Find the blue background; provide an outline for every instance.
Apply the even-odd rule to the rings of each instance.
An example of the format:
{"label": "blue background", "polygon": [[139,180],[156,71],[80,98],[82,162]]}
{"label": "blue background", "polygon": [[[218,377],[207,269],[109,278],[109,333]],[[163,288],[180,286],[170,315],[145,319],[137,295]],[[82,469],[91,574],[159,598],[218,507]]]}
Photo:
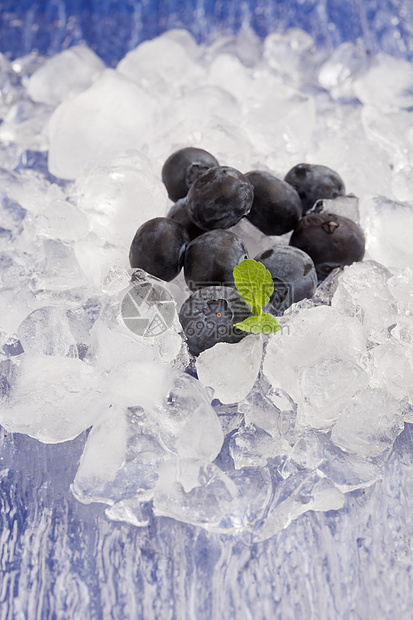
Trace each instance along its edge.
{"label": "blue background", "polygon": [[[100,504],[85,506],[76,501],[69,490],[86,440],[86,432],[71,443],[48,446],[19,433],[12,435],[0,428],[0,617],[49,619],[158,618],[164,620],[252,619],[323,618],[347,620],[358,618],[391,618],[410,620],[413,603],[413,578],[411,568],[413,534],[413,425],[407,425],[389,457],[383,480],[366,489],[347,494],[344,509],[325,513],[308,512],[266,543],[250,546],[236,537],[210,536],[203,530],[164,518],[154,519],[145,529],[108,521]],[[140,42],[173,27],[187,27],[199,41],[209,41],[219,34],[237,32],[247,23],[261,36],[290,27],[300,27],[311,33],[320,47],[335,47],[345,41],[361,38],[372,53],[384,52],[413,59],[413,0],[302,0],[233,2],[222,0],[122,0],[62,1],[0,0],[0,50],[14,59],[35,49],[48,56],[84,40],[111,66]]]}
{"label": "blue background", "polygon": [[30,0],[5,0],[0,3],[0,50],[14,58],[36,49],[42,54],[51,55],[82,40],[92,47],[106,63],[112,66],[141,41],[152,38],[169,28],[184,27],[191,31],[198,41],[208,41],[218,34],[237,32],[248,23],[262,39],[269,33],[292,27],[299,27],[311,33],[320,47],[335,47],[345,41],[361,38],[372,53],[383,51],[393,55],[413,59],[413,0],[248,0],[244,1],[222,0],[49,0],[34,2]]}

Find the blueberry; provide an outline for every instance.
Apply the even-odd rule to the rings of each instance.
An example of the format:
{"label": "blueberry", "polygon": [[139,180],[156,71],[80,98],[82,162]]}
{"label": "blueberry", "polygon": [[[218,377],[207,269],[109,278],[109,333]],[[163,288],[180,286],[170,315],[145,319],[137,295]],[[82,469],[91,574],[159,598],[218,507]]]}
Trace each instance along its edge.
{"label": "blueberry", "polygon": [[281,315],[289,306],[305,298],[310,298],[314,295],[317,285],[317,276],[314,264],[310,256],[298,248],[291,246],[286,246],[281,244],[264,251],[254,258],[260,262],[270,271],[274,284],[274,292],[270,299],[268,311],[277,316]]}
{"label": "blueberry", "polygon": [[332,199],[345,194],[345,189],[344,184],[340,176],[334,171],[326,166],[301,163],[292,168],[286,175],[284,180],[288,183],[293,186],[298,193],[302,202],[303,213],[306,213],[315,203],[318,199]]}
{"label": "blueberry", "polygon": [[184,253],[189,240],[188,234],[183,226],[169,218],[158,217],[145,222],[137,231],[132,242],[129,257],[131,268],[139,268],[165,281],[169,281],[175,278],[180,272],[183,262]]}
{"label": "blueberry", "polygon": [[233,268],[249,256],[246,247],[241,239],[231,232],[219,229],[206,232],[192,241],[186,249],[184,261],[184,273],[186,282],[191,291],[202,287],[214,285],[225,285],[234,286]]}
{"label": "blueberry", "polygon": [[167,217],[177,222],[183,226],[187,230],[190,240],[192,240],[198,236],[204,233],[205,231],[197,226],[192,221],[189,217],[186,206],[186,198],[181,198],[172,206],[168,212]]}
{"label": "blueberry", "polygon": [[309,214],[302,218],[292,235],[290,241],[290,245],[297,247],[305,252],[313,259],[318,277],[323,280],[333,269],[362,260],[365,250],[365,239],[362,229],[353,221],[345,217],[336,214],[324,213]]}
{"label": "blueberry", "polygon": [[169,198],[175,202],[186,196],[190,187],[198,177],[212,167],[220,165],[214,156],[202,149],[193,147],[187,147],[174,152],[166,161],[162,169],[162,180],[167,190]]}
{"label": "blueberry", "polygon": [[252,315],[250,306],[244,301],[236,289],[231,287],[213,286],[197,290],[183,303],[179,315],[179,319],[183,328],[190,352],[196,355],[220,342],[233,343],[238,342],[248,334],[234,327],[235,323],[240,322]]}
{"label": "blueberry", "polygon": [[219,166],[210,169],[199,177],[191,187],[187,196],[187,208],[189,216],[196,225],[205,230],[224,229],[232,227],[243,217],[249,213],[253,202],[253,187],[247,177],[237,170],[227,166]]}
{"label": "blueberry", "polygon": [[302,208],[299,195],[291,185],[267,172],[259,171],[252,171],[245,175],[252,184],[254,188],[254,198],[251,210],[247,216],[247,219],[266,235],[281,235],[294,229],[302,215]]}

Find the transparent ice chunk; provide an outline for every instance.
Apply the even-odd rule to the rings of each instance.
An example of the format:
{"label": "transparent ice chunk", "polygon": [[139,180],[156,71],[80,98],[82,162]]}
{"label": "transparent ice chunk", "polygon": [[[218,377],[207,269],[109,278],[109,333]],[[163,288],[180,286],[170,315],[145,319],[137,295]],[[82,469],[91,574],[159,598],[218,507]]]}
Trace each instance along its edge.
{"label": "transparent ice chunk", "polygon": [[203,76],[202,66],[193,60],[183,44],[176,38],[161,36],[149,41],[145,41],[125,56],[116,67],[118,72],[138,84],[143,88],[153,93],[157,91],[164,93],[169,87],[178,92],[188,83],[195,85]]}
{"label": "transparent ice chunk", "polygon": [[399,201],[410,201],[413,194],[413,165],[403,163],[394,173],[393,178],[392,187],[395,198]]}
{"label": "transparent ice chunk", "polygon": [[317,470],[332,482],[340,490],[344,493],[350,492],[356,489],[361,489],[370,486],[382,477],[383,473],[380,464],[371,458],[367,458],[363,455],[348,452],[341,449],[325,437],[322,444],[322,462],[317,465]]}
{"label": "transparent ice chunk", "polygon": [[87,88],[105,68],[105,64],[100,59],[91,49],[84,45],[78,45],[65,50],[48,59],[40,68],[31,75],[27,85],[27,92],[33,101],[55,106],[65,99]]}
{"label": "transparent ice chunk", "polygon": [[342,44],[333,52],[322,66],[319,73],[319,81],[321,85],[329,91],[333,99],[344,98],[351,99],[355,96],[353,86],[354,79],[361,77],[366,72],[370,65],[370,57],[364,45],[359,41],[355,42],[347,42]]}
{"label": "transparent ice chunk", "polygon": [[314,70],[315,52],[315,46],[314,41],[310,34],[298,28],[292,28],[283,32],[273,33],[267,36],[264,42],[264,46],[263,55],[269,66],[281,74],[287,83],[291,83],[299,85],[302,81],[307,81]]}
{"label": "transparent ice chunk", "polygon": [[314,101],[312,97],[291,89],[284,88],[280,89],[277,84],[274,84],[272,93],[266,84],[261,90],[255,85],[256,90],[254,99],[250,102],[244,113],[246,126],[250,141],[263,156],[267,156],[268,165],[273,169],[292,167],[304,157],[313,133],[316,115]]}
{"label": "transparent ice chunk", "polygon": [[221,53],[214,58],[208,69],[208,83],[230,91],[237,99],[242,100],[249,97],[253,88],[253,80],[240,61],[236,56],[229,54]]}
{"label": "transparent ice chunk", "polygon": [[370,353],[371,373],[370,385],[373,387],[386,389],[392,396],[400,402],[407,398],[413,404],[413,370],[410,365],[407,355],[406,347],[393,338],[373,348]]}
{"label": "transparent ice chunk", "polygon": [[219,399],[222,403],[227,404],[238,402],[244,399],[252,389],[257,378],[261,365],[263,346],[262,337],[255,335],[248,335],[237,344],[219,343],[199,355],[196,364],[198,376],[203,385],[210,387],[214,390],[214,397]]}
{"label": "transparent ice chunk", "polygon": [[159,436],[163,446],[170,452],[182,458],[191,458],[212,461],[218,454],[223,442],[222,430],[218,419],[200,382],[180,371],[174,370],[163,364],[129,362],[111,371],[108,382],[119,403],[126,407],[141,407],[150,410],[152,419],[157,426]]}
{"label": "transparent ice chunk", "polygon": [[78,197],[78,206],[87,217],[93,231],[100,239],[112,244],[121,245],[126,264],[130,246],[136,231],[143,223],[152,218],[165,216],[167,203],[166,191],[160,179],[155,175],[152,164],[143,154],[133,150],[115,157],[95,166],[76,181],[75,191]]}
{"label": "transparent ice chunk", "polygon": [[[298,405],[299,416],[303,416],[306,423],[311,422],[322,426],[328,422],[330,408],[334,409],[340,399],[347,397],[342,392],[338,375],[347,367],[350,376],[365,350],[365,338],[362,326],[356,318],[343,316],[334,308],[325,305],[302,309],[295,314],[286,314],[283,320],[283,330],[271,336],[264,355],[263,371],[266,378],[274,388],[280,388],[289,394]],[[318,368],[320,387],[316,393],[323,401],[324,409],[319,412],[316,405],[312,415],[321,416],[317,421],[308,412],[309,418],[304,413],[309,396],[305,373],[316,373]],[[335,371],[328,376],[322,376],[332,359],[336,361]]]}
{"label": "transparent ice chunk", "polygon": [[413,298],[412,294],[413,286],[413,265],[410,265],[401,272],[389,279],[387,283],[392,297],[396,300],[399,314],[404,315],[407,317],[413,317]]}
{"label": "transparent ice chunk", "polygon": [[366,232],[366,247],[370,257],[390,269],[403,269],[413,263],[413,251],[411,241],[411,232],[413,228],[413,202],[399,202],[391,200],[383,196],[365,197],[361,202],[362,220],[363,228]]}
{"label": "transparent ice chunk", "polygon": [[359,392],[341,412],[340,416],[332,431],[331,441],[344,450],[364,456],[377,456],[391,448],[396,438],[404,428],[404,424],[401,413],[400,403],[391,394],[380,388],[370,388]]}
{"label": "transparent ice chunk", "polygon": [[276,429],[272,434],[253,424],[247,424],[241,426],[240,430],[233,434],[230,440],[230,453],[236,469],[239,470],[246,467],[265,467],[269,459],[277,458],[282,452],[282,444],[281,437]]}
{"label": "transparent ice chunk", "polygon": [[379,263],[372,261],[356,262],[345,268],[339,278],[338,285],[331,302],[333,307],[343,314],[357,318],[364,327],[367,337],[373,342],[379,343],[388,338],[388,329],[394,324],[397,311],[396,305],[387,285],[391,273]]}
{"label": "transparent ice chunk", "polygon": [[300,385],[304,397],[299,410],[299,422],[304,425],[325,430],[331,427],[338,418],[342,409],[359,390],[366,388],[369,382],[368,375],[354,360],[342,359],[340,360],[330,360],[302,370]]}
{"label": "transparent ice chunk", "polygon": [[269,236],[264,234],[247,219],[244,217],[234,226],[229,230],[241,238],[246,246],[250,257],[253,258],[265,250],[279,243],[288,243],[284,236]]}
{"label": "transparent ice chunk", "polygon": [[45,239],[39,246],[37,261],[33,267],[32,273],[29,284],[30,289],[35,293],[46,290],[62,291],[85,285],[87,283],[85,276],[81,270],[72,247],[68,244],[56,239]]}
{"label": "transparent ice chunk", "polygon": [[252,537],[256,542],[266,540],[289,525],[294,520],[309,510],[337,510],[344,505],[344,495],[327,479],[320,476],[315,472],[305,470],[284,480],[280,481],[276,487],[266,512],[266,518],[257,524]]}
{"label": "transparent ice chunk", "polygon": [[411,151],[413,144],[413,131],[412,127],[413,111],[401,111],[390,113],[386,113],[371,104],[370,106],[364,106],[362,110],[362,120],[365,131],[367,137],[376,142],[379,146],[385,150],[388,156],[397,170],[401,167],[413,163]]}
{"label": "transparent ice chunk", "polygon": [[[160,364],[129,362],[111,371],[108,381],[118,406],[109,410],[94,427],[88,439],[72,489],[77,498],[84,502],[101,501],[111,504],[121,502],[121,512],[140,510],[140,501],[149,501],[158,491],[162,495],[164,482],[172,488],[174,484],[186,494],[200,485],[199,475],[203,468],[217,457],[223,442],[223,433],[216,414],[210,405],[205,392],[198,381],[186,374]],[[108,449],[112,455],[107,459]]]}
{"label": "transparent ice chunk", "polygon": [[177,481],[177,463],[171,460],[163,463],[159,470],[159,480],[154,493],[154,514],[161,516],[168,516],[184,522],[202,526],[208,529],[218,528],[219,523],[223,520],[234,505],[237,495],[237,488],[228,475],[223,472],[220,468],[211,463],[202,466],[198,475],[198,484],[187,493],[182,484]]}
{"label": "transparent ice chunk", "polygon": [[323,199],[317,201],[311,211],[317,213],[321,212],[334,213],[348,218],[359,224],[360,222],[360,217],[358,205],[359,200],[356,196],[350,195],[345,196],[341,196],[334,199]]}
{"label": "transparent ice chunk", "polygon": [[126,502],[131,499],[145,501],[151,499],[158,476],[157,471],[161,462],[167,458],[168,454],[157,439],[150,422],[150,418],[143,408],[138,406],[126,410],[113,407],[93,428],[88,438],[72,488],[75,495],[80,501],[87,503],[98,501],[112,505],[119,501]]}
{"label": "transparent ice chunk", "polygon": [[[109,407],[110,399],[104,377],[92,367],[77,359],[47,355],[24,353],[8,361],[6,380],[7,390],[1,399],[0,422],[9,432],[25,433],[45,443],[58,443],[72,439],[94,424]],[[4,366],[1,371],[4,377]]]}
{"label": "transparent ice chunk", "polygon": [[[357,96],[364,104],[376,106],[386,112],[398,109],[407,109],[413,107],[413,94],[411,89],[411,85],[413,80],[413,67],[408,61],[401,58],[397,58],[384,54],[378,54],[374,59],[368,72],[355,81],[354,85],[354,89]],[[383,89],[383,83],[387,85]]]}
{"label": "transparent ice chunk", "polygon": [[34,103],[30,100],[22,99],[12,106],[5,117],[3,122],[0,126],[0,139],[6,143],[12,143],[23,149],[29,149],[37,151],[46,151],[48,147],[48,125],[53,109],[45,104]]}
{"label": "transparent ice chunk", "polygon": [[79,176],[86,165],[92,165],[109,159],[124,151],[141,148],[151,133],[153,117],[153,99],[137,85],[113,70],[106,69],[88,89],[65,101],[56,108],[50,120],[49,129],[50,148],[49,153],[49,171],[59,178],[71,180]]}
{"label": "transparent ice chunk", "polygon": [[49,307],[36,309],[28,315],[18,327],[17,334],[25,351],[29,353],[38,353],[52,356],[78,358],[77,344],[71,332],[68,320],[64,308],[60,307]]}
{"label": "transparent ice chunk", "polygon": [[3,119],[12,105],[23,96],[23,91],[19,78],[13,70],[12,64],[9,61],[4,54],[0,54],[0,119]]}

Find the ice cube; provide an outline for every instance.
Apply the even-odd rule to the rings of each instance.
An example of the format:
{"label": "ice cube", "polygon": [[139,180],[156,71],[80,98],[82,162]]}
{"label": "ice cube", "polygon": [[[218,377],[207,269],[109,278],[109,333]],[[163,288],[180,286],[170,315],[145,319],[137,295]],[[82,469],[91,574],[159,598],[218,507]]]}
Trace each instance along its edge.
{"label": "ice cube", "polygon": [[317,470],[334,484],[338,489],[344,493],[350,492],[356,489],[361,489],[370,486],[382,477],[383,472],[377,459],[367,458],[363,455],[356,454],[351,452],[344,451],[329,440],[327,436],[322,437],[322,462],[317,465]]}
{"label": "ice cube", "polygon": [[400,404],[389,392],[379,388],[368,388],[355,395],[352,400],[342,411],[332,431],[331,441],[344,450],[364,456],[377,456],[391,448],[396,438],[400,434],[404,427]]}
{"label": "ice cube", "polygon": [[[360,105],[353,104],[337,107],[331,107],[330,102],[323,106],[317,100],[317,124],[314,134],[304,161],[313,162],[325,165],[337,171],[343,179],[347,190],[358,196],[362,197],[367,194],[381,194],[388,195],[392,180],[392,170],[389,164],[389,155],[380,144],[366,136],[365,128],[362,118],[362,109]],[[375,162],[373,167],[370,162]]]}
{"label": "ice cube", "polygon": [[344,359],[338,360],[332,359],[313,366],[302,369],[300,381],[300,387],[304,398],[299,408],[298,421],[303,425],[322,430],[326,430],[331,427],[338,418],[342,409],[349,403],[354,395],[360,390],[366,388],[369,382],[369,376],[359,365],[352,360]]}
{"label": "ice cube", "polygon": [[230,443],[230,453],[233,460],[235,468],[239,470],[246,467],[265,467],[269,459],[277,458],[282,452],[282,443],[280,434],[275,433],[271,434],[263,429],[253,424],[241,425],[240,429],[231,436]]}
{"label": "ice cube", "polygon": [[37,309],[30,313],[22,322],[18,327],[17,334],[24,350],[28,353],[35,353],[53,356],[74,358],[78,356],[77,344],[71,332],[67,316],[63,307],[52,307],[50,306]]}
{"label": "ice cube", "polygon": [[105,65],[91,49],[84,45],[78,45],[65,50],[48,59],[40,68],[31,75],[27,85],[27,92],[33,101],[55,106],[67,98],[86,89],[98,76],[105,69]]}
{"label": "ice cube", "polygon": [[[228,120],[234,125],[241,126],[241,112],[239,103],[229,91],[213,86],[198,86],[187,91],[179,97],[175,97],[171,102],[165,103],[160,112],[158,119],[158,134],[163,136],[163,141],[167,135],[167,141],[171,144],[182,143],[184,135],[186,142],[185,146],[199,143],[203,136],[208,137],[208,129],[212,122],[225,125]],[[155,150],[160,150],[157,144],[161,138],[155,138]],[[165,151],[165,143],[161,148]]]}
{"label": "ice cube", "polygon": [[[316,117],[314,101],[311,96],[285,88],[281,89],[275,85],[274,91],[266,94],[267,87],[259,89],[255,84],[256,90],[254,100],[250,101],[244,113],[246,127],[250,141],[265,159],[265,163],[273,170],[284,168],[293,167],[298,161],[303,160],[314,130]],[[264,91],[261,95],[260,90]]]}
{"label": "ice cube", "polygon": [[64,243],[57,239],[46,239],[38,245],[38,252],[36,257],[36,261],[32,268],[32,274],[29,282],[29,286],[32,291],[36,293],[43,291],[62,291],[82,286],[86,284],[86,280],[85,276],[81,270],[72,247],[68,244]]}
{"label": "ice cube", "polygon": [[257,378],[261,365],[263,346],[262,338],[258,335],[248,335],[238,343],[234,344],[220,343],[200,354],[196,362],[198,376],[203,385],[210,387],[214,390],[214,397],[219,399],[222,403],[227,404],[238,402],[244,399],[252,389]]}
{"label": "ice cube", "polygon": [[269,236],[264,234],[247,219],[244,217],[234,226],[229,230],[241,238],[244,242],[247,248],[249,256],[253,258],[263,251],[272,247],[278,243],[288,243],[288,242],[285,236]]}
{"label": "ice cube", "polygon": [[317,213],[321,212],[332,213],[349,218],[359,224],[360,222],[360,217],[358,205],[359,199],[353,195],[348,195],[346,196],[341,196],[334,199],[326,199],[318,200],[312,208],[311,211]]}
{"label": "ice cube", "polygon": [[399,314],[404,314],[408,317],[413,315],[413,298],[412,294],[413,286],[413,265],[410,265],[401,272],[390,278],[387,282],[390,291],[393,298],[396,300]]}
{"label": "ice cube", "polygon": [[362,226],[366,233],[366,248],[370,257],[390,269],[403,269],[413,263],[413,251],[411,241],[411,233],[413,229],[413,202],[397,202],[382,196],[371,196],[363,199],[360,204],[362,216]]}
{"label": "ice cube", "polygon": [[405,165],[413,163],[411,152],[413,145],[413,131],[412,127],[413,117],[413,113],[408,111],[400,111],[392,113],[385,113],[376,107],[372,106],[364,106],[362,110],[362,120],[365,131],[367,137],[374,141],[387,152],[389,158],[396,170]]}
{"label": "ice cube", "polygon": [[269,66],[281,74],[287,83],[291,83],[299,85],[302,81],[308,80],[313,73],[313,65],[315,58],[315,46],[314,41],[310,34],[298,28],[292,28],[283,32],[273,33],[267,36],[264,42],[264,48],[263,55]]}
{"label": "ice cube", "polygon": [[254,67],[258,62],[262,54],[262,42],[256,34],[247,24],[248,16],[245,16],[245,20],[240,31],[236,36],[230,35],[221,37],[217,39],[210,45],[206,48],[204,57],[208,61],[213,61],[219,56],[226,55],[237,60],[241,61],[244,67]]}
{"label": "ice cube", "polygon": [[337,510],[344,505],[344,496],[330,481],[314,472],[305,470],[280,482],[275,489],[266,512],[266,518],[259,522],[253,533],[253,538],[255,542],[266,540],[285,528],[294,520],[309,510]]}
{"label": "ice cube", "polygon": [[413,369],[411,368],[407,354],[406,347],[393,338],[373,348],[370,353],[371,375],[370,386],[387,390],[392,396],[400,402],[406,399],[413,404]]}
{"label": "ice cube", "polygon": [[83,273],[90,284],[98,287],[101,286],[111,268],[116,264],[119,268],[123,267],[125,269],[129,266],[126,255],[117,247],[105,241],[93,233],[90,233],[85,240],[77,241],[74,246],[74,253],[77,261]]}
{"label": "ice cube", "polygon": [[188,83],[195,85],[201,81],[204,75],[200,64],[196,63],[179,40],[164,35],[140,44],[136,49],[129,52],[120,62],[117,67],[118,72],[138,84],[143,88],[153,93],[160,93],[164,94],[171,87],[175,92],[179,92]]}
{"label": "ice cube", "polygon": [[231,54],[221,53],[214,58],[209,67],[208,72],[208,83],[230,91],[238,100],[243,100],[250,97],[253,86],[253,78],[246,70],[238,58]]}
{"label": "ice cube", "polygon": [[56,199],[49,202],[47,210],[38,217],[36,221],[36,227],[39,235],[47,237],[58,238],[64,241],[75,241],[85,236],[90,230],[89,224],[87,219],[80,209],[66,200]]}
{"label": "ice cube", "polygon": [[[303,382],[303,372],[307,369],[326,364],[332,360],[345,364],[353,362],[357,364],[365,349],[365,338],[362,327],[356,318],[343,316],[334,308],[327,306],[319,306],[302,309],[296,314],[286,314],[283,320],[282,331],[271,336],[264,356],[263,371],[266,378],[274,388],[280,388],[288,393],[299,406],[299,412],[305,404],[307,397],[307,391]],[[334,386],[340,390],[337,385],[337,378],[333,373],[330,378],[326,377],[324,387],[327,399],[331,388],[332,407],[334,405]],[[323,412],[319,413],[328,417],[328,404]]]}
{"label": "ice cube", "polygon": [[357,318],[364,327],[366,335],[372,342],[379,343],[387,339],[388,335],[388,329],[394,324],[397,311],[396,305],[388,287],[387,282],[391,274],[387,269],[380,264],[373,261],[356,262],[345,268],[339,278],[338,285],[331,302],[332,306],[337,309],[340,313]]}
{"label": "ice cube", "polygon": [[178,465],[176,461],[170,460],[163,463],[159,469],[159,480],[154,491],[154,514],[168,516],[184,522],[202,526],[208,529],[215,529],[233,507],[238,493],[238,489],[228,476],[218,467],[211,463],[204,465],[200,470],[198,476],[198,484],[187,493],[182,484],[177,481],[178,475]]}
{"label": "ice cube", "polygon": [[365,47],[360,41],[343,43],[333,52],[322,66],[319,73],[319,81],[322,86],[328,90],[333,99],[343,98],[352,99],[355,95],[353,87],[353,83],[356,78],[359,78],[366,72],[370,65],[370,57]]}
{"label": "ice cube", "polygon": [[48,147],[48,125],[53,109],[45,104],[34,103],[29,100],[24,100],[19,101],[13,105],[5,116],[4,121],[0,127],[0,138],[2,142],[9,143],[13,143],[23,149],[29,149],[37,151],[46,151]]}
{"label": "ice cube", "polygon": [[[354,82],[354,89],[357,96],[364,104],[372,105],[378,107],[386,112],[392,111],[396,109],[407,109],[413,107],[413,94],[411,89],[411,85],[413,80],[413,68],[410,62],[401,58],[397,58],[384,54],[378,54],[372,63],[371,68]],[[383,89],[383,83],[387,85]]]}
{"label": "ice cube", "polygon": [[10,62],[4,54],[0,54],[0,119],[3,119],[7,113],[11,105],[21,98],[24,92],[21,86],[19,78],[13,70],[13,68]]}
{"label": "ice cube", "polygon": [[223,437],[221,426],[201,383],[185,373],[170,368],[164,364],[128,362],[110,372],[108,383],[115,394],[118,403],[126,407],[133,406],[140,406],[150,411],[163,445],[167,450],[181,458],[192,458],[211,461],[217,456],[222,445]]}
{"label": "ice cube", "polygon": [[167,205],[167,196],[166,191],[159,177],[155,175],[152,165],[143,154],[133,150],[119,155],[96,166],[77,179],[75,190],[78,197],[78,205],[88,218],[92,230],[100,239],[122,247],[126,263],[130,245],[137,229],[148,219],[165,216]]}
{"label": "ice cube", "polygon": [[25,433],[45,443],[58,443],[72,439],[94,424],[109,407],[110,399],[104,377],[92,367],[77,359],[47,355],[24,353],[6,362],[8,372],[6,394],[1,398],[0,423],[10,432]]}
{"label": "ice cube", "polygon": [[413,165],[403,163],[394,173],[392,187],[395,198],[399,201],[406,202],[410,200],[413,195]]}
{"label": "ice cube", "polygon": [[[188,492],[195,486],[200,486],[199,473],[205,465],[215,459],[221,448],[223,441],[222,429],[201,385],[189,375],[158,364],[129,362],[111,371],[108,381],[117,405],[106,413],[94,427],[89,437],[73,487],[74,494],[83,502],[100,501],[109,503],[122,502],[123,511],[127,508],[133,512],[139,505],[136,500],[149,501],[159,485],[158,481],[172,474],[177,485],[182,485],[183,492]],[[165,461],[166,469],[161,466]]]}
{"label": "ice cube", "polygon": [[119,501],[137,500],[146,501],[152,498],[154,487],[158,478],[157,470],[161,462],[168,457],[168,453],[157,439],[149,417],[141,407],[126,409],[113,407],[93,428],[88,438],[72,488],[73,493],[80,502],[87,503],[96,501],[112,504]]}
{"label": "ice cube", "polygon": [[49,171],[57,177],[70,180],[78,177],[86,165],[90,166],[110,159],[122,152],[132,149],[140,149],[151,134],[154,104],[153,99],[137,85],[113,70],[107,68],[88,89],[65,101],[56,108],[50,120],[49,129],[50,146],[49,153]]}

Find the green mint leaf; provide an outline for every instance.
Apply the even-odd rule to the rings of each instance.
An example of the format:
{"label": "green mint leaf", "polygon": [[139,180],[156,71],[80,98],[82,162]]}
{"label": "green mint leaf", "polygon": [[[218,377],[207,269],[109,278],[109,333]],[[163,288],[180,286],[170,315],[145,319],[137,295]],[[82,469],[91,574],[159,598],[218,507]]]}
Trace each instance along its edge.
{"label": "green mint leaf", "polygon": [[268,302],[274,290],[274,286],[270,272],[265,267],[262,263],[251,259],[245,259],[233,269],[233,273],[235,285],[244,300],[251,306],[254,315],[259,315],[263,306]]}
{"label": "green mint leaf", "polygon": [[274,333],[281,330],[281,328],[275,317],[268,313],[261,313],[260,315],[249,317],[243,321],[235,324],[234,327],[236,327],[242,331],[253,333]]}

